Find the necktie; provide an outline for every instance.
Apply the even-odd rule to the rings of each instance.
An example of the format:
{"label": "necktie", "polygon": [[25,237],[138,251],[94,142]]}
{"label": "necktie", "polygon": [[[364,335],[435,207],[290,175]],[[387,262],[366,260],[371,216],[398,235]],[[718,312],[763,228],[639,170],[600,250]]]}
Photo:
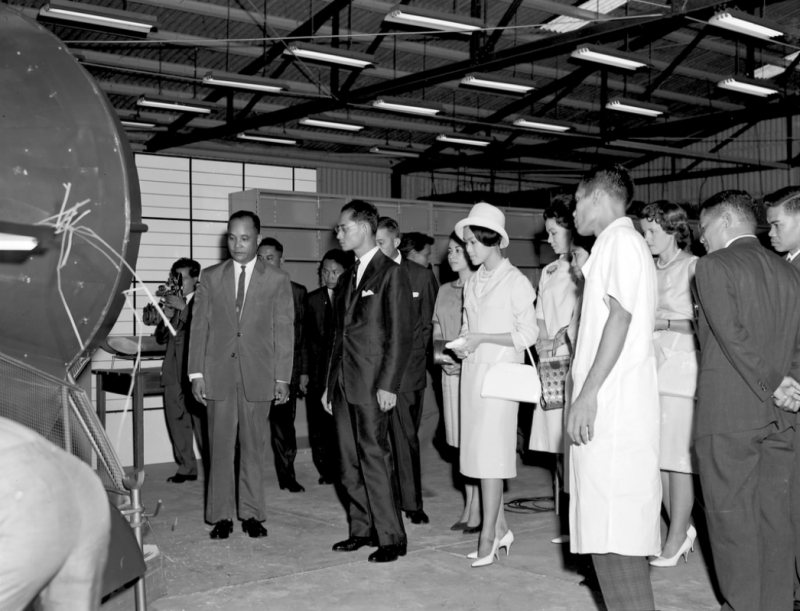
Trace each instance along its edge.
{"label": "necktie", "polygon": [[355,262],[352,279],[352,291],[354,294],[357,290],[358,284],[358,271],[360,263],[360,259],[356,259]]}
{"label": "necktie", "polygon": [[242,264],[241,268],[241,272],[239,275],[237,291],[236,298],[236,308],[237,316],[241,319],[241,313],[243,306],[245,295],[246,266]]}

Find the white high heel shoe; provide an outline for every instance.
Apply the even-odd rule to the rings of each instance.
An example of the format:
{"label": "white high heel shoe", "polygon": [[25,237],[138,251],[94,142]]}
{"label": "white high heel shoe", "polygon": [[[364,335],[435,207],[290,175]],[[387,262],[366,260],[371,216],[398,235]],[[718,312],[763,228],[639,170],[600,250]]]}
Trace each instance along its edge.
{"label": "white high heel shoe", "polygon": [[471,566],[475,568],[489,565],[493,563],[495,558],[499,559],[498,551],[498,547],[501,541],[495,538],[493,544],[490,554],[484,557],[480,558],[473,562]]}
{"label": "white high heel shoe", "polygon": [[498,553],[500,548],[505,548],[507,557],[509,554],[510,547],[514,540],[514,536],[512,531],[508,530],[506,534],[499,540],[498,545]]}
{"label": "white high heel shoe", "polygon": [[688,562],[688,555],[691,550],[693,553],[694,544],[697,534],[696,530],[691,524],[687,532],[687,537],[675,555],[669,558],[664,558],[663,556],[659,556],[650,561],[649,565],[660,568],[664,568],[673,567],[677,565],[680,557],[683,556],[685,562]]}

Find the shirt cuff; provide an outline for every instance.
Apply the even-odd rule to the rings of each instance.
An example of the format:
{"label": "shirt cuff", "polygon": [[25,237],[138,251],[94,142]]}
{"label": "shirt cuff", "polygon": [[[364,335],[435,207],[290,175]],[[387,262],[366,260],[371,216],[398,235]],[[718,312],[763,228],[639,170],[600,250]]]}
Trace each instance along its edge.
{"label": "shirt cuff", "polygon": [[291,384],[289,382],[281,380],[276,380],[277,383],[283,383],[289,385],[287,384]]}
{"label": "shirt cuff", "polygon": [[191,381],[195,379],[203,379],[203,374],[201,373],[190,373],[192,374],[188,374],[188,379]]}

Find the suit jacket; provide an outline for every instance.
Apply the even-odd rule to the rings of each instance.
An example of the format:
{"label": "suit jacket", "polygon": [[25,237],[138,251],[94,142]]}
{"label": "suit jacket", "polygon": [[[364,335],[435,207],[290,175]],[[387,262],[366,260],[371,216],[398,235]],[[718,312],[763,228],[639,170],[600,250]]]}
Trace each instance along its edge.
{"label": "suit jacket", "polygon": [[162,320],[158,324],[155,334],[157,343],[167,345],[161,373],[161,386],[180,384],[188,381],[186,367],[187,362],[192,315],[195,298],[193,297],[183,310],[174,314],[170,322],[175,330],[177,335],[172,335]]}
{"label": "suit jacket", "polygon": [[304,324],[305,314],[307,307],[307,297],[308,293],[305,287],[295,282],[291,282],[292,293],[294,308],[294,344],[292,376],[291,383],[298,384],[300,375],[305,375],[308,373],[307,350],[306,343],[304,339]]}
{"label": "suit jacket", "polygon": [[304,325],[304,336],[306,344],[307,370],[311,382],[320,389],[324,388],[330,350],[330,341],[334,334],[334,328],[333,305],[329,299],[328,288],[324,286],[308,294]]}
{"label": "suit jacket", "polygon": [[258,259],[247,290],[241,318],[236,314],[234,260],[229,260],[204,270],[196,295],[191,327],[188,373],[203,373],[208,400],[222,400],[232,396],[240,372],[245,398],[250,402],[271,401],[274,397],[275,380],[291,381],[294,345],[294,309],[290,281],[287,273]]}
{"label": "suit jacket", "polygon": [[698,397],[695,419],[695,438],[711,434],[756,430],[775,422],[782,429],[794,423],[794,416],[774,406],[771,396],[787,374],[796,377],[800,366],[800,310],[797,306],[797,299],[800,294],[800,272],[784,260],[761,246],[756,238],[740,238],[727,247],[699,259],[696,267],[695,292],[699,307],[698,333],[701,349]]}
{"label": "suit jacket", "polygon": [[335,328],[327,377],[328,394],[332,396],[335,383],[341,373],[346,400],[352,404],[371,405],[376,403],[376,393],[378,389],[394,393],[400,392],[400,382],[411,353],[413,334],[412,312],[407,306],[413,297],[407,273],[403,268],[378,251],[366,267],[361,282],[356,291],[351,290],[355,267],[349,268],[339,279],[334,296],[334,310]]}
{"label": "suit jacket", "polygon": [[424,389],[427,383],[427,378],[426,374],[428,357],[432,350],[433,313],[438,289],[438,284],[432,271],[404,257],[399,265],[407,271],[412,291],[411,307],[413,318],[413,335],[412,352],[402,378],[400,389],[402,393]]}

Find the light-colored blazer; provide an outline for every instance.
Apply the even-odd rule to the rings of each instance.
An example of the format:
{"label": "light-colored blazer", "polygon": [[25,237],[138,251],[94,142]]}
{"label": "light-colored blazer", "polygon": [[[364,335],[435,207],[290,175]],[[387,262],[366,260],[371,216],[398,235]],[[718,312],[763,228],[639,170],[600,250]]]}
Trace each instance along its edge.
{"label": "light-colored blazer", "polygon": [[195,299],[191,328],[188,373],[202,373],[205,381],[207,399],[222,400],[233,396],[240,371],[245,398],[252,402],[271,401],[274,397],[275,380],[290,382],[293,362],[294,326],[294,305],[289,277],[287,273],[258,259],[247,290],[241,320],[236,314],[234,260],[230,260],[203,270]]}
{"label": "light-colored blazer", "polygon": [[536,297],[536,293],[528,278],[510,263],[508,259],[504,259],[481,289],[479,274],[483,273],[483,266],[466,282],[464,290],[464,308],[462,334],[469,332],[496,334],[511,333],[514,344],[513,348],[490,343],[482,343],[475,352],[466,357],[471,362],[524,362],[526,348],[534,344],[538,337],[539,329],[536,321],[534,304]]}

